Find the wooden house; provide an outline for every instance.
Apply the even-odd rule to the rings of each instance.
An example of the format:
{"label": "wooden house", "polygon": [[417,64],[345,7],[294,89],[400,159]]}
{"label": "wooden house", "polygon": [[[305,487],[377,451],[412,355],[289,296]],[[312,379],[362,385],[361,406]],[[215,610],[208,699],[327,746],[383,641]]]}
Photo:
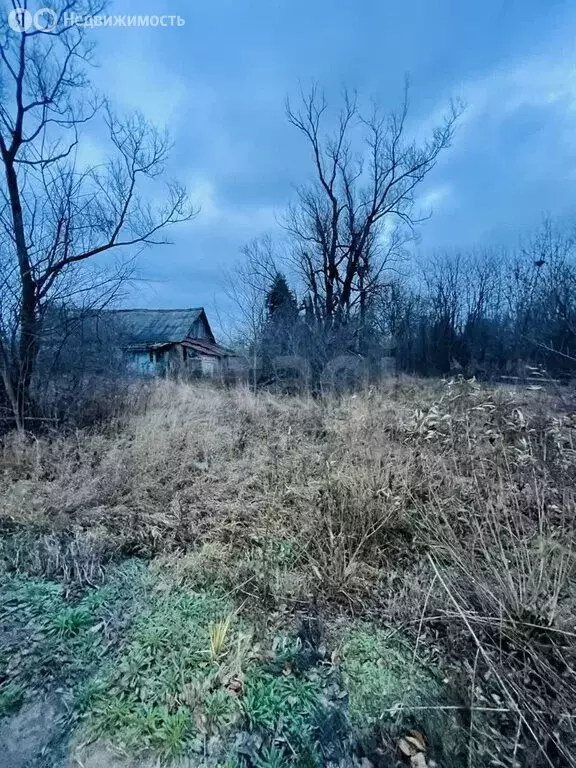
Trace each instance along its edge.
{"label": "wooden house", "polygon": [[214,376],[226,373],[230,357],[234,356],[231,351],[217,344],[204,309],[200,307],[180,310],[142,309],[109,310],[105,314],[113,323],[129,368],[132,372],[144,375],[168,375],[182,373]]}

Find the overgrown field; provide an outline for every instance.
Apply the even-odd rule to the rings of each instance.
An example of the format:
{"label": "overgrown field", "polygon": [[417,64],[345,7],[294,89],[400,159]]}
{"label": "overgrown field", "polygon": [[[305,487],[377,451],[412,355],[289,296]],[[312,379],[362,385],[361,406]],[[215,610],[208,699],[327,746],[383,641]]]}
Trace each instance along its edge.
{"label": "overgrown field", "polygon": [[0,537],[0,765],[10,768],[65,766],[116,768],[159,765],[267,768],[286,766],[518,766],[576,765],[576,560],[575,556],[576,400],[571,393],[485,388],[468,381],[426,383],[403,378],[362,393],[313,399],[164,382],[135,400],[131,412],[98,429],[35,437],[5,436],[2,446]]}

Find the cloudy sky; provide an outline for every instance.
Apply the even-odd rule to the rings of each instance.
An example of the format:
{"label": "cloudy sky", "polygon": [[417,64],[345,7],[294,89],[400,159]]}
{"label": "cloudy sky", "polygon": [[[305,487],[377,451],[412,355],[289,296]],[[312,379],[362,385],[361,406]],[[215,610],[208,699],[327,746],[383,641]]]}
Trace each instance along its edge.
{"label": "cloudy sky", "polygon": [[294,186],[306,180],[311,167],[305,143],[284,118],[284,98],[316,80],[332,99],[346,86],[392,110],[399,102],[405,75],[411,79],[411,117],[414,128],[430,125],[452,98],[462,99],[467,106],[452,146],[437,165],[421,191],[421,201],[433,210],[433,217],[421,227],[420,252],[428,252],[445,247],[514,242],[546,213],[569,217],[576,209],[576,3],[562,0],[485,0],[474,3],[461,0],[268,0],[185,0],[112,0],[111,13],[179,14],[187,21],[183,27],[94,29],[100,65],[95,79],[121,109],[141,109],[152,121],[169,127],[175,147],[169,173],[186,183],[202,210],[198,218],[172,231],[173,245],[153,249],[139,259],[141,277],[127,301],[133,305],[166,307],[203,306],[225,312],[221,275],[238,259],[241,245],[260,234],[278,231],[277,219],[294,194]]}

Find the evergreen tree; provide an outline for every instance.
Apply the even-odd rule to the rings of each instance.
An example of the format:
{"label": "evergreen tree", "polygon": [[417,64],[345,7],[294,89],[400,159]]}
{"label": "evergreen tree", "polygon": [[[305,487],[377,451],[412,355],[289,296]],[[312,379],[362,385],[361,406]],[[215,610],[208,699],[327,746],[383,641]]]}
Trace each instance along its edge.
{"label": "evergreen tree", "polygon": [[299,318],[297,301],[295,295],[290,289],[284,274],[278,273],[275,278],[266,297],[267,319],[263,335],[262,358],[262,371],[265,379],[276,380],[283,377],[278,366],[283,366],[285,356],[295,355],[298,344],[298,336]]}
{"label": "evergreen tree", "polygon": [[269,319],[282,324],[289,322],[294,322],[298,314],[297,301],[286,280],[283,274],[278,273],[271,287],[267,297],[267,307]]}

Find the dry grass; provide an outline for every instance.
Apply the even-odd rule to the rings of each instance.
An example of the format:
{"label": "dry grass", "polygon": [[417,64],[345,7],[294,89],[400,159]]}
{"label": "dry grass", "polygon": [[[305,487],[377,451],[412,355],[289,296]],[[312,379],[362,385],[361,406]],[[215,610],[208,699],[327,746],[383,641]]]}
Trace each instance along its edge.
{"label": "dry grass", "polygon": [[0,524],[6,532],[3,555],[8,564],[70,579],[94,581],[108,560],[125,553],[161,556],[156,563],[198,583],[218,583],[244,601],[289,606],[312,600],[328,613],[351,613],[412,632],[417,643],[436,652],[443,660],[468,716],[470,764],[576,765],[574,705],[576,701],[576,563],[575,554],[576,408],[544,392],[489,390],[470,382],[434,383],[400,380],[378,389],[336,399],[293,398],[164,382],[132,413],[105,430],[27,441],[11,436],[3,441]]}

